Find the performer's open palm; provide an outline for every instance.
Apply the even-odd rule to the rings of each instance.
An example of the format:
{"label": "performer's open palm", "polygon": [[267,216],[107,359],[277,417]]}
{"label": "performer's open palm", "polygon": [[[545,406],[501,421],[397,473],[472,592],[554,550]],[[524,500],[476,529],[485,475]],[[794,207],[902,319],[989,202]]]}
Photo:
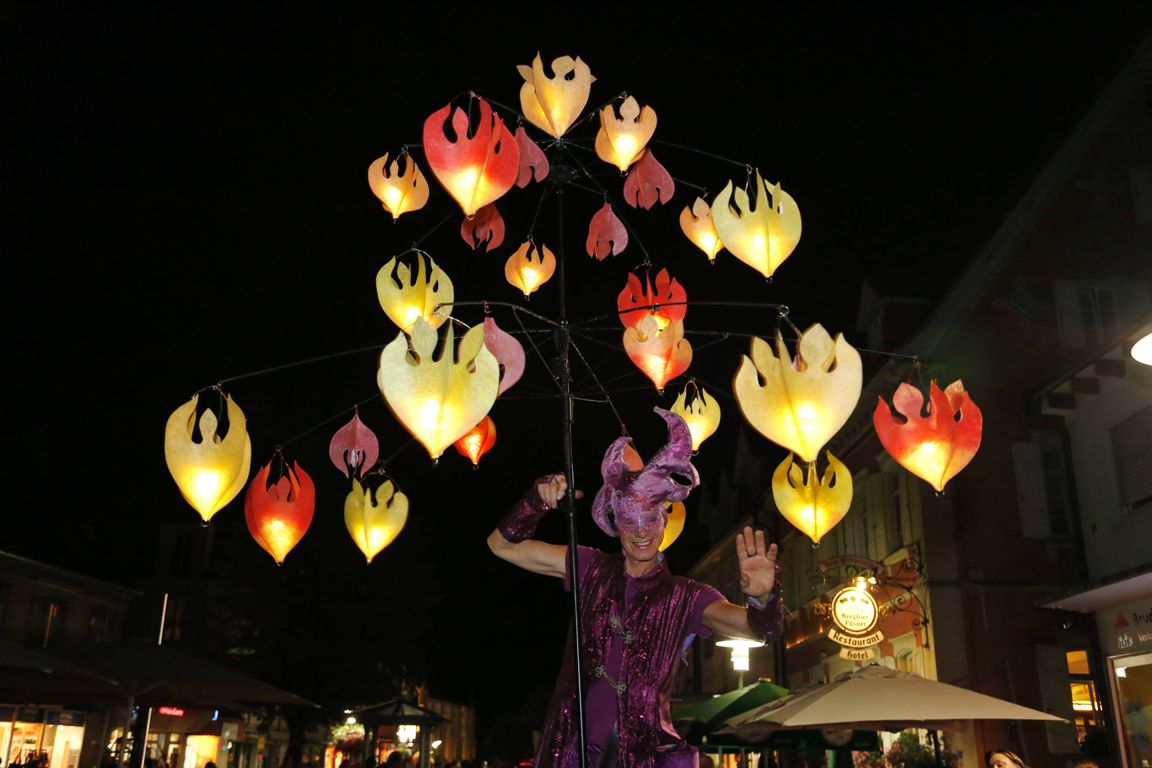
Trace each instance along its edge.
{"label": "performer's open palm", "polygon": [[741,589],[745,594],[762,599],[771,591],[775,583],[775,569],[778,546],[774,543],[766,547],[763,531],[758,530],[754,531],[750,526],[746,526],[741,533],[737,534],[736,543]]}

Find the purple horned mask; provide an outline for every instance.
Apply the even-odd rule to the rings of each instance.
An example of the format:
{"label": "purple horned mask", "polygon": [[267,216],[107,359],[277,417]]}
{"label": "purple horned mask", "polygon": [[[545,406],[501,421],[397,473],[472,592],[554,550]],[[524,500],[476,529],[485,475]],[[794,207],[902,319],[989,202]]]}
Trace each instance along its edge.
{"label": "purple horned mask", "polygon": [[653,410],[665,420],[668,430],[668,441],[645,466],[633,447],[631,437],[619,437],[609,446],[602,460],[601,470],[604,483],[594,499],[591,510],[594,521],[608,535],[618,537],[618,530],[644,530],[655,517],[661,526],[665,521],[668,502],[682,501],[699,482],[698,473],[690,461],[692,446],[690,430],[683,418],[672,412],[657,407]]}

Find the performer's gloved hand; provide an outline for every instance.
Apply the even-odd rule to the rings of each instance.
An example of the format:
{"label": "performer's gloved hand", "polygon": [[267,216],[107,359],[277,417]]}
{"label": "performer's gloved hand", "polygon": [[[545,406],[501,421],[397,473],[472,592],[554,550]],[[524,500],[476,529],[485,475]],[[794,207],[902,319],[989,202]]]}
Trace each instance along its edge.
{"label": "performer's gloved hand", "polygon": [[[499,522],[498,527],[501,534],[507,541],[516,543],[533,537],[540,520],[549,509],[555,509],[567,491],[567,479],[563,473],[555,473],[538,478],[524,495]],[[577,491],[574,497],[579,498],[583,495]]]}

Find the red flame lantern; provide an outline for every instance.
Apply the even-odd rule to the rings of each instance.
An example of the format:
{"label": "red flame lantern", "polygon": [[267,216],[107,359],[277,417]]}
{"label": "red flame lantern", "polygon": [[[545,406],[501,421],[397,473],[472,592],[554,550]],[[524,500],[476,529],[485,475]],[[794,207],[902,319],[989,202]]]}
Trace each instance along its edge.
{"label": "red flame lantern", "polygon": [[245,499],[245,517],[249,531],[258,544],[270,554],[278,564],[282,564],[287,555],[297,544],[310,527],[315,507],[315,489],[311,477],[295,463],[291,469],[286,467],[283,475],[274,485],[268,486],[271,462],[258,470],[249,485]]}
{"label": "red flame lantern", "polygon": [[494,445],[496,440],[496,428],[490,416],[486,416],[482,421],[466,433],[454,443],[456,449],[461,455],[470,459],[475,467],[482,456],[486,454]]}

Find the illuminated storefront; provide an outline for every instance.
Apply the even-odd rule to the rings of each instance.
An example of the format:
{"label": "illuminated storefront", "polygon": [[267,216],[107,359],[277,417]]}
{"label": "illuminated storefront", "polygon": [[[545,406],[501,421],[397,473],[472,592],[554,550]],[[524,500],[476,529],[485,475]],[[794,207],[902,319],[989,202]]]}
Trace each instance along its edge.
{"label": "illuminated storefront", "polygon": [[11,708],[0,708],[0,749],[7,766],[42,762],[49,768],[78,768],[85,729],[85,713],[50,708],[28,707]]}

